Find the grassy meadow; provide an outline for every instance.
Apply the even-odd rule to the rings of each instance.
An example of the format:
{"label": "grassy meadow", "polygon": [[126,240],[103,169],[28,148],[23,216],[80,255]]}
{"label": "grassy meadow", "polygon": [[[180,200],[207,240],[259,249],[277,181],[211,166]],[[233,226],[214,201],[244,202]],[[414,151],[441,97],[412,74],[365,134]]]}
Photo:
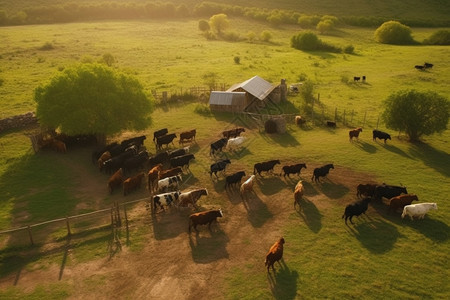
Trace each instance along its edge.
{"label": "grassy meadow", "polygon": [[[212,182],[207,171],[211,160],[208,147],[222,129],[243,125],[250,128],[245,149],[237,154],[229,154],[232,161],[231,170],[244,169],[250,173],[254,163],[280,157],[282,165],[299,161],[307,163],[309,169],[302,171],[308,201],[304,202],[304,216],[292,209],[284,228],[273,229],[286,237],[285,262],[288,268],[278,269],[274,285],[269,285],[265,270],[261,265],[267,246],[260,236],[239,237],[235,244],[261,244],[261,251],[245,253],[245,264],[227,269],[223,285],[218,288],[225,299],[322,299],[326,298],[409,299],[449,299],[449,212],[450,175],[449,132],[424,138],[424,143],[411,144],[391,131],[393,139],[386,144],[372,142],[371,131],[382,108],[381,103],[389,94],[400,89],[434,90],[448,98],[450,77],[449,47],[435,46],[394,46],[377,44],[373,39],[374,29],[342,28],[320,39],[339,46],[354,45],[356,54],[307,53],[293,49],[289,44],[290,37],[300,30],[296,27],[271,28],[261,24],[231,19],[231,30],[245,36],[251,30],[258,34],[264,30],[272,31],[273,37],[270,43],[209,41],[199,33],[197,20],[154,22],[100,22],[8,27],[0,27],[0,78],[4,80],[0,88],[0,118],[34,110],[33,90],[66,67],[82,61],[98,61],[106,52],[116,57],[115,67],[135,75],[150,95],[152,90],[180,93],[193,86],[204,86],[203,75],[213,72],[217,75],[217,82],[228,86],[258,75],[276,85],[284,77],[289,85],[305,77],[315,83],[315,94],[320,94],[320,104],[329,116],[337,108],[339,112],[354,110],[356,115],[351,125],[360,127],[365,111],[375,117],[365,126],[359,142],[348,143],[348,128],[339,123],[336,131],[310,124],[302,129],[289,123],[286,134],[268,135],[255,128],[250,121],[228,114],[198,114],[203,105],[193,102],[159,105],[153,113],[153,125],[145,132],[149,137],[155,129],[167,127],[173,132],[197,127],[198,138],[190,182],[207,187],[211,193],[206,200],[231,212],[231,205],[221,186]],[[74,194],[79,179],[55,153],[34,154],[26,134],[30,129],[0,133],[0,230],[83,212],[92,204],[96,209],[109,207],[113,199],[122,199],[121,195],[108,196],[101,185],[101,201],[93,203],[89,197]],[[403,184],[423,202],[438,202],[438,208],[421,221],[402,220],[398,214],[389,214],[383,204],[375,203],[370,206],[367,217],[354,218],[355,225],[347,227],[341,218],[345,205],[355,200],[356,185],[368,181]],[[48,265],[61,263],[62,250],[48,253],[43,245],[32,249],[0,249],[0,274],[2,278],[27,270],[46,269]],[[0,293],[0,297],[56,298],[80,297],[79,290],[68,280],[63,279],[50,285],[42,284],[31,290],[13,285]],[[294,181],[286,183],[276,176],[258,181],[257,193],[267,202],[291,201]],[[104,245],[109,242],[100,236],[93,241],[76,244],[67,261],[67,266],[107,256]],[[336,166],[325,183],[319,185],[309,182],[313,167],[330,162]],[[145,246],[144,241],[155,234],[151,228],[142,226],[132,236],[133,251],[140,252]],[[256,231],[269,225],[278,216],[268,209],[261,209],[259,218],[249,220]],[[93,174],[97,174],[87,158],[91,148],[67,153],[69,157]],[[90,278],[79,285],[88,293],[111,278]],[[283,110],[298,111],[304,104],[299,95],[292,95]],[[413,29],[414,38],[421,41],[437,29]],[[421,72],[413,67],[426,61],[434,64],[433,69]],[[367,76],[366,83],[353,83],[353,76]],[[54,46],[53,50],[39,50],[46,42]],[[145,145],[154,153],[153,141],[147,140]],[[24,254],[27,250],[34,253],[30,259]],[[234,63],[234,56],[240,56],[240,64]]]}

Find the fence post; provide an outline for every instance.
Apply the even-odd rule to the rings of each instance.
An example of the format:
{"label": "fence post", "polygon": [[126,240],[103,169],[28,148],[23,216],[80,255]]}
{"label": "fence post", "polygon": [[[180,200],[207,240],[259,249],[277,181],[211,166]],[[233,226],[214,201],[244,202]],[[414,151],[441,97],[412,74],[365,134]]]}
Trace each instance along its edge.
{"label": "fence post", "polygon": [[34,245],[33,237],[32,236],[31,227],[28,225],[27,227],[28,231],[31,244],[32,245]]}
{"label": "fence post", "polygon": [[69,219],[70,218],[66,217],[66,222],[68,234],[68,236],[71,236],[71,232],[70,228]]}
{"label": "fence post", "polygon": [[116,201],[115,204],[117,216],[118,225],[120,228],[121,224],[121,219],[119,207],[118,201]]}
{"label": "fence post", "polygon": [[124,211],[124,215],[125,219],[126,229],[128,232],[128,223],[127,212],[125,203],[123,207]]}

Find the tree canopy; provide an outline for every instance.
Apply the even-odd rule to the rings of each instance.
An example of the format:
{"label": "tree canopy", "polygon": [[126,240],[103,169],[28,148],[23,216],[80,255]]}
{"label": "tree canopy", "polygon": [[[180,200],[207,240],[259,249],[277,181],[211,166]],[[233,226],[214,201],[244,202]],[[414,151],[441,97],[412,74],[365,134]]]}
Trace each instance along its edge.
{"label": "tree canopy", "polygon": [[69,135],[84,134],[109,135],[116,134],[123,130],[142,130],[148,127],[151,123],[150,113],[152,109],[152,103],[144,93],[141,85],[137,79],[100,64],[83,64],[67,69],[53,78],[50,83],[42,85],[35,89],[34,99],[37,103],[36,115],[41,125],[54,129],[58,129],[62,132]]}
{"label": "tree canopy", "polygon": [[450,102],[445,97],[441,96],[436,93],[431,91],[425,92],[419,92],[415,90],[403,90],[392,94],[384,101],[385,109],[382,116],[386,124],[386,127],[396,130],[403,131],[408,135],[411,141],[418,141],[422,135],[429,135],[446,130],[449,118],[450,106]]}
{"label": "tree canopy", "polygon": [[381,26],[376,29],[375,34],[375,38],[378,42],[386,44],[403,45],[413,44],[415,43],[411,35],[412,32],[409,26],[404,25],[399,22],[395,21],[387,21],[389,22],[384,22]]}
{"label": "tree canopy", "polygon": [[219,35],[221,34],[223,30],[227,29],[229,26],[229,21],[227,15],[222,13],[223,14],[217,14],[212,16],[209,20],[210,26],[211,28],[216,30]]}

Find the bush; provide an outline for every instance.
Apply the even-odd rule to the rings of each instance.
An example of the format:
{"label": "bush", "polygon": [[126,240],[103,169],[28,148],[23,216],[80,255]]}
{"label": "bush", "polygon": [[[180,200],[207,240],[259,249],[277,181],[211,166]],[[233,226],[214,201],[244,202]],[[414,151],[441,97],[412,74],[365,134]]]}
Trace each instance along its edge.
{"label": "bush", "polygon": [[240,64],[240,57],[239,56],[235,56],[234,59],[235,64]]}
{"label": "bush", "polygon": [[260,39],[265,42],[269,42],[272,38],[272,33],[269,31],[266,30],[262,32],[260,36]]}
{"label": "bush", "polygon": [[256,33],[252,31],[249,31],[247,34],[247,39],[251,42],[253,42],[256,38]]}
{"label": "bush", "polygon": [[378,42],[386,44],[403,45],[409,45],[415,43],[411,35],[411,28],[396,21],[389,21],[384,23],[376,29],[375,34],[375,38]]}
{"label": "bush", "polygon": [[446,30],[442,29],[444,30],[440,30],[434,33],[427,39],[425,39],[423,43],[425,44],[432,45],[450,45],[450,30]]}
{"label": "bush", "polygon": [[235,42],[240,40],[241,39],[239,33],[230,31],[232,32],[226,32],[222,33],[222,38],[227,41],[231,41]]}
{"label": "bush", "polygon": [[54,45],[53,47],[52,43],[48,42],[47,41],[44,45],[38,48],[40,50],[47,51],[52,50],[54,49]]}
{"label": "bush", "polygon": [[353,45],[349,45],[347,46],[343,49],[344,53],[351,54],[355,53],[354,52],[354,47]]}
{"label": "bush", "polygon": [[208,21],[204,19],[199,21],[198,27],[200,31],[205,32],[210,30],[210,26]]}
{"label": "bush", "polygon": [[333,52],[338,53],[342,51],[340,48],[329,44],[325,43],[318,38],[317,35],[312,32],[303,32],[295,36],[291,36],[291,47],[301,50],[306,51],[322,51]]}

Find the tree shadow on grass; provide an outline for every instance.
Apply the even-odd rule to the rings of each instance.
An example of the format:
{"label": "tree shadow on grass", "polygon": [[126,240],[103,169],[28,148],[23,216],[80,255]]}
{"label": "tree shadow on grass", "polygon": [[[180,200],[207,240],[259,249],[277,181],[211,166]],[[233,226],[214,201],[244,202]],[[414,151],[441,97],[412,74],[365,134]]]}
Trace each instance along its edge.
{"label": "tree shadow on grass", "polygon": [[226,246],[229,241],[228,237],[222,229],[215,227],[218,225],[213,223],[210,230],[204,226],[198,226],[199,232],[194,231],[189,234],[189,243],[191,248],[193,260],[197,263],[201,263],[205,264],[224,258],[229,258],[229,255],[226,249]]}
{"label": "tree shadow on grass", "polygon": [[302,217],[305,223],[309,228],[312,232],[317,233],[321,230],[322,226],[321,220],[323,216],[313,202],[309,201],[305,197],[298,202],[294,202],[294,209],[297,211],[298,215]]}
{"label": "tree shadow on grass", "polygon": [[384,147],[387,150],[394,153],[409,159],[413,159],[412,157],[402,150],[397,147],[390,144],[385,144]]}
{"label": "tree shadow on grass", "polygon": [[434,169],[445,176],[450,177],[450,163],[442,163],[446,161],[449,162],[450,160],[450,154],[446,152],[436,149],[433,147],[424,143],[418,143],[414,144],[410,151],[412,156],[423,161],[426,165]]}
{"label": "tree shadow on grass", "polygon": [[286,300],[295,299],[297,294],[297,283],[299,275],[297,271],[289,269],[282,258],[280,265],[279,263],[280,268],[273,274],[272,269],[267,275],[268,279],[272,293],[275,299]]}

